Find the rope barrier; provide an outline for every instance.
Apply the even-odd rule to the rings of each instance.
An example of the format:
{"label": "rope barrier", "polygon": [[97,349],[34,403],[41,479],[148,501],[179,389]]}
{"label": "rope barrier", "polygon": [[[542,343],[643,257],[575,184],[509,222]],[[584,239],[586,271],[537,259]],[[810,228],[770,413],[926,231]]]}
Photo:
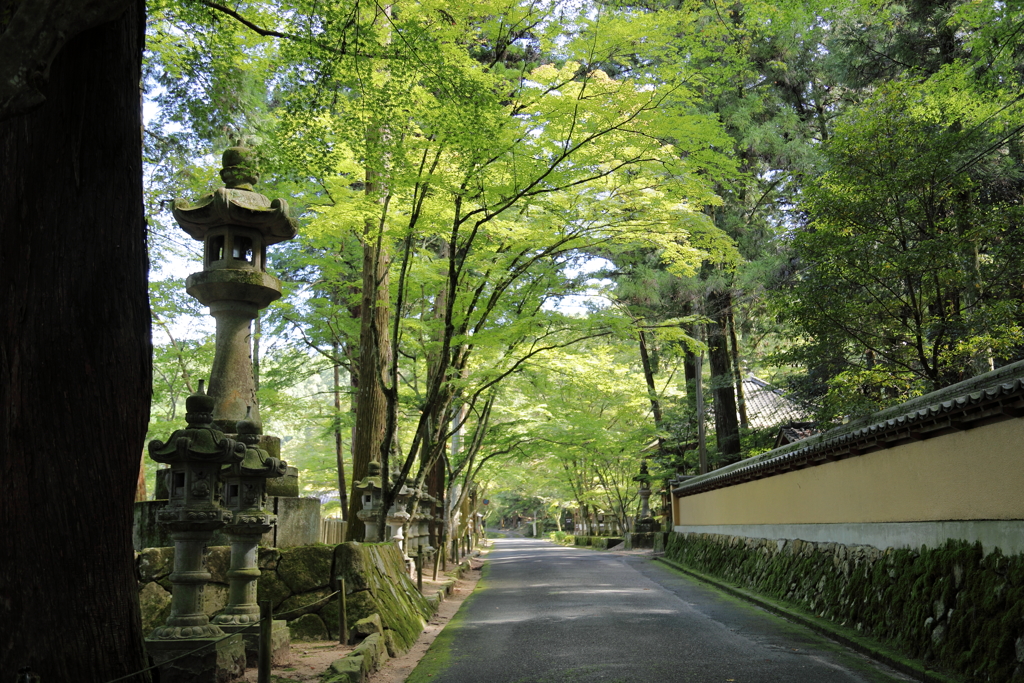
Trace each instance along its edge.
{"label": "rope barrier", "polygon": [[338,590],[325,597],[306,605],[289,610],[285,612],[273,615],[274,620],[281,617],[281,616],[308,609],[328,600],[341,592],[342,591]]}

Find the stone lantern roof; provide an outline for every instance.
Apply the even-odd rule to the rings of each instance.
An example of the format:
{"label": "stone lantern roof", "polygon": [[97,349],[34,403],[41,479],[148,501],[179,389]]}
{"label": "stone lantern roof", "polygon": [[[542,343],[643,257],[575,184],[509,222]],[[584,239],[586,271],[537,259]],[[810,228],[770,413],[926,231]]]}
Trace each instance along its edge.
{"label": "stone lantern roof", "polygon": [[253,189],[258,177],[253,151],[243,147],[231,147],[222,154],[224,167],[220,174],[226,185],[192,203],[175,198],[172,207],[172,213],[181,228],[196,240],[204,240],[211,229],[228,225],[258,230],[264,237],[265,246],[295,238],[297,233],[295,221],[289,216],[287,203],[282,199],[271,200]]}

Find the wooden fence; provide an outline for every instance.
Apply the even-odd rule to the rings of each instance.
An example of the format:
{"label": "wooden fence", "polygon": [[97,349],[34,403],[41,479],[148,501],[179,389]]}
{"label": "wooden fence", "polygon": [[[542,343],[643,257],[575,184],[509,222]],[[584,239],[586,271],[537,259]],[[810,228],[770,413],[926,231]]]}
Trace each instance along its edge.
{"label": "wooden fence", "polygon": [[345,534],[347,523],[341,519],[335,518],[322,518],[320,524],[320,542],[329,545],[336,545],[344,542]]}

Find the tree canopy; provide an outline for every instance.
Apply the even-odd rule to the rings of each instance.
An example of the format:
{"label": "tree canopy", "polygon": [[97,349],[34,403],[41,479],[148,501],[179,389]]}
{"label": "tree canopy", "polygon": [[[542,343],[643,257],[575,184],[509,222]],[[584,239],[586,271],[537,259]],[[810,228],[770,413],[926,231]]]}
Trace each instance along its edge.
{"label": "tree canopy", "polygon": [[[147,98],[153,103],[146,136],[148,208],[156,262],[178,263],[187,251],[161,207],[164,198],[206,191],[214,180],[213,152],[229,144],[253,144],[263,158],[265,195],[286,196],[300,213],[300,238],[271,256],[288,292],[260,320],[260,397],[268,428],[289,432],[284,454],[307,472],[306,485],[332,501],[376,459],[403,481],[422,482],[440,472],[464,494],[474,482],[579,512],[588,509],[631,519],[640,460],[651,459],[661,480],[700,468],[698,436],[705,424],[710,468],[765,450],[777,428],[747,404],[744,379],[754,375],[785,391],[802,416],[820,426],[908,398],[1021,357],[1019,235],[1022,152],[1020,12],[1013,7],[946,0],[769,3],[647,2],[323,3],[256,1],[231,4],[161,0],[150,4]],[[171,420],[210,340],[178,329],[193,311],[163,279],[153,283],[157,332],[155,420]]]}

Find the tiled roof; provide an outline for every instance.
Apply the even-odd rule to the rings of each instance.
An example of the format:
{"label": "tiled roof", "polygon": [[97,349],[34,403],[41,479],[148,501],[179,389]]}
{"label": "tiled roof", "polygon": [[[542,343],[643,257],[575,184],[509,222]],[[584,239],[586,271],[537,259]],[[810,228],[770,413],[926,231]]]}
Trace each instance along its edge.
{"label": "tiled roof", "polygon": [[749,427],[756,429],[767,429],[777,427],[785,423],[800,422],[809,419],[808,412],[802,406],[783,395],[782,391],[775,389],[766,382],[751,375],[743,379],[743,388]]}

